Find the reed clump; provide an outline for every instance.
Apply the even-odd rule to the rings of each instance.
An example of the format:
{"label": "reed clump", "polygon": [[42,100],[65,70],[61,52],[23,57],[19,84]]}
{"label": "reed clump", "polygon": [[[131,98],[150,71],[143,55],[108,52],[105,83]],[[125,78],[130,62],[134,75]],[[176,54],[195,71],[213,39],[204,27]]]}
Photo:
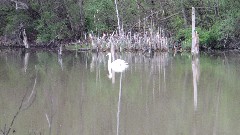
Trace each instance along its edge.
{"label": "reed clump", "polygon": [[169,50],[169,39],[166,35],[165,37],[164,31],[159,29],[160,30],[154,31],[150,29],[148,31],[140,32],[133,32],[135,33],[129,32],[120,32],[123,34],[119,34],[119,33],[115,31],[111,33],[104,33],[100,35],[96,35],[92,33],[86,34],[85,33],[85,38],[81,41],[82,42],[78,41],[80,47],[82,44],[87,45],[86,47],[90,50],[98,52],[101,51],[109,51],[112,47],[116,51],[120,52],[125,51],[141,51],[145,52],[156,51],[163,51],[165,52]]}

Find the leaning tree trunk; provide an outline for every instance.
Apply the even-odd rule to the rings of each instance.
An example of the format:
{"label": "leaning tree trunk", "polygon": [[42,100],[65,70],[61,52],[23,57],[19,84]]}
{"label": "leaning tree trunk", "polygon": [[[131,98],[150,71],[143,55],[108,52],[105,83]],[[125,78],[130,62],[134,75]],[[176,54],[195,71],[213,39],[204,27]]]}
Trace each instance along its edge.
{"label": "leaning tree trunk", "polygon": [[25,29],[23,29],[23,43],[26,49],[27,48],[28,50],[29,46],[26,33]]}
{"label": "leaning tree trunk", "polygon": [[118,9],[117,0],[115,0],[115,8],[117,17],[118,25],[118,30],[120,36],[121,34],[121,27],[120,22],[119,13]]}
{"label": "leaning tree trunk", "polygon": [[[23,43],[25,47],[25,48],[29,48],[28,39],[27,38],[26,31],[22,23],[20,25],[20,34],[22,35],[19,35],[23,38],[21,38]],[[29,9],[28,5],[26,3],[14,0],[12,0],[10,1],[15,3],[15,8],[17,11],[20,10],[25,10]]]}

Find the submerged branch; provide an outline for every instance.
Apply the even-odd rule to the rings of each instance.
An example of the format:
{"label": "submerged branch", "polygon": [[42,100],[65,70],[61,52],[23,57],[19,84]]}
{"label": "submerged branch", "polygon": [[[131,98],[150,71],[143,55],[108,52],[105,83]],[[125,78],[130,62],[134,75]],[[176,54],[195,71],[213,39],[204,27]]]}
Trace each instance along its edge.
{"label": "submerged branch", "polygon": [[6,123],[3,131],[1,128],[1,130],[2,134],[4,135],[8,135],[10,132],[17,117],[22,110],[28,108],[32,104],[34,100],[31,100],[33,101],[29,104],[27,105],[25,104],[29,103],[31,98],[33,97],[34,93],[37,80],[37,73],[36,71],[36,76],[32,91],[30,95],[27,100],[27,103],[24,103],[24,100],[25,102],[27,96],[28,90],[26,90],[24,95],[20,103],[20,105],[17,111],[12,120],[8,129],[6,127]]}
{"label": "submerged branch", "polygon": [[30,107],[34,101],[36,96],[36,92],[35,89],[37,81],[37,73],[36,71],[36,75],[34,83],[33,88],[30,95],[27,100],[27,101],[22,104],[24,105],[23,108],[24,110]]}
{"label": "submerged branch", "polygon": [[19,107],[18,110],[14,116],[12,120],[8,130],[6,134],[5,132],[4,135],[8,135],[9,134],[11,130],[15,120],[19,114],[22,108],[23,103],[27,94],[27,89],[22,99]]}

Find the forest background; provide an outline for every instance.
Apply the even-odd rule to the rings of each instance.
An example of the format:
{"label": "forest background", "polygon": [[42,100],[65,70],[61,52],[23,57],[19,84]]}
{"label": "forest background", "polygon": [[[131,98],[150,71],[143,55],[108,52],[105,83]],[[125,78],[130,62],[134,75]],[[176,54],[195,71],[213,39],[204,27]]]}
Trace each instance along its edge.
{"label": "forest background", "polygon": [[158,30],[160,28],[165,30],[163,35],[173,38],[174,41],[178,42],[182,42],[185,47],[191,46],[191,10],[194,6],[196,10],[196,30],[198,31],[200,38],[200,47],[211,48],[240,48],[240,1],[236,0],[115,0],[32,0],[0,0],[0,45],[11,45],[18,44],[22,37],[22,30],[24,29],[28,38],[29,43],[34,44],[46,45],[51,42],[70,42],[84,39],[90,33],[101,37],[105,33],[112,33],[118,29],[118,19],[116,13],[116,1],[118,9],[120,25],[125,33],[129,32],[134,33],[141,33],[146,29]]}

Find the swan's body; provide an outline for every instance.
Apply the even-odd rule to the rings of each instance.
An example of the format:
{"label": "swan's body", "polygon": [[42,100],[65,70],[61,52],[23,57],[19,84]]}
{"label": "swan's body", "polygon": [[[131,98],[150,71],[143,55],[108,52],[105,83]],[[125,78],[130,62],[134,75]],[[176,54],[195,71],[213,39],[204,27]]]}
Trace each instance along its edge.
{"label": "swan's body", "polygon": [[128,69],[128,62],[127,64],[124,60],[118,59],[116,60],[111,63],[109,64],[111,65],[109,65],[112,70],[116,72],[123,72],[127,67]]}
{"label": "swan's body", "polygon": [[123,60],[119,59],[115,60],[112,62],[111,61],[111,53],[108,53],[107,56],[109,57],[108,62],[108,66],[109,76],[111,76],[111,70],[115,72],[122,72],[126,69],[127,69],[129,65],[128,64],[128,63]]}

